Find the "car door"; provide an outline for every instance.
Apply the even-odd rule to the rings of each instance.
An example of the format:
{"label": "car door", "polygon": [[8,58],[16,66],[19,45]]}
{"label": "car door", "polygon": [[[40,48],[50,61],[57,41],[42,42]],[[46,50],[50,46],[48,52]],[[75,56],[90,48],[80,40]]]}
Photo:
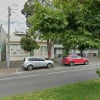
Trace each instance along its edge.
{"label": "car door", "polygon": [[73,56],[71,57],[73,62],[76,64],[80,63],[79,62],[77,56]]}
{"label": "car door", "polygon": [[39,67],[43,67],[47,66],[47,64],[45,60],[46,59],[38,58],[39,63]]}
{"label": "car door", "polygon": [[80,56],[77,56],[78,62],[77,60],[78,64],[80,64],[84,63],[83,60],[84,59]]}
{"label": "car door", "polygon": [[29,58],[29,63],[33,65],[34,67],[38,67],[38,63],[39,63],[36,58]]}

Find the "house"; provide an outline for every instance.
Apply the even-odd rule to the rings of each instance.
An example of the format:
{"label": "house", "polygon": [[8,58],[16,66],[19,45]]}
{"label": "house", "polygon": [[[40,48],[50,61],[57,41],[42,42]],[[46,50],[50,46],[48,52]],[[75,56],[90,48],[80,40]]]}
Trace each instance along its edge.
{"label": "house", "polygon": [[[18,61],[22,60],[27,56],[33,56],[31,55],[36,56],[37,56],[45,58],[48,58],[47,49],[47,42],[45,40],[41,40],[37,39],[36,40],[40,47],[39,49],[35,49],[31,52],[30,53],[25,51],[21,48],[20,41],[22,37],[27,33],[23,32],[18,32],[16,31],[10,34],[10,61],[16,61],[20,60]],[[54,59],[56,57],[61,57],[59,56],[63,55],[63,46],[59,44],[54,44],[54,46],[52,48],[52,53],[51,58]],[[98,52],[97,50],[87,50],[83,52],[87,55],[85,56],[88,56],[95,53],[97,56]],[[70,52],[68,53],[72,54],[76,54],[81,53],[77,50],[70,50]]]}
{"label": "house", "polygon": [[1,25],[0,28],[0,61],[2,61],[6,60],[6,40],[7,34],[3,28],[2,27]]}
{"label": "house", "polygon": [[[47,42],[43,40],[37,40],[39,39],[36,40],[40,47],[39,49],[35,49],[30,53],[23,50],[20,45],[20,42],[21,38],[27,33],[21,32],[19,32],[15,31],[15,32],[10,34],[10,60],[13,61],[18,60],[16,61],[21,60],[23,60],[26,56],[30,56],[30,54],[33,55],[34,53],[34,56],[40,56],[38,57],[48,58],[47,49]],[[53,59],[54,57],[54,50],[52,47],[52,55],[51,55]]]}
{"label": "house", "polygon": [[59,57],[63,55],[63,46],[60,44],[54,44],[54,55],[55,57]]}
{"label": "house", "polygon": [[[62,45],[60,44],[54,44],[54,56],[57,57],[61,57],[62,56],[64,51],[62,50],[64,50]],[[87,57],[92,56],[97,56],[99,52],[97,49],[88,49],[83,51],[83,56]],[[79,55],[80,55],[80,51],[76,49],[75,51],[75,49],[71,49],[69,52],[69,54],[74,55],[78,54]]]}

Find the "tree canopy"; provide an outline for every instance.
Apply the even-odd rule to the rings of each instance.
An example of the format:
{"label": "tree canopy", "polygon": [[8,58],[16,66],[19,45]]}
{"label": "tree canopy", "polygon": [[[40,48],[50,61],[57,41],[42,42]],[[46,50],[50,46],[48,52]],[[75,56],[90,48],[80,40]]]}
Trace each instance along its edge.
{"label": "tree canopy", "polygon": [[20,42],[22,49],[23,49],[28,52],[30,52],[35,49],[38,49],[39,47],[39,46],[36,41],[29,36],[27,35],[25,35],[25,36],[21,38]]}
{"label": "tree canopy", "polygon": [[68,54],[69,50],[72,49],[79,49],[81,52],[86,49],[97,48],[99,48],[100,46],[100,0],[28,0],[25,4],[23,9],[22,12],[26,17],[27,19],[27,25],[29,28],[28,32],[33,36],[37,36],[37,35],[33,33],[37,32],[40,39],[44,39],[47,40],[48,52],[48,57],[50,58],[51,53],[51,49],[53,44],[55,40],[59,40],[59,41],[63,46],[65,50],[66,54]]}
{"label": "tree canopy", "polygon": [[[100,3],[100,0],[83,0],[85,1],[79,0],[74,0],[71,4],[71,7],[69,11],[67,5],[68,4],[65,4],[63,9],[64,9],[66,17],[66,19],[68,23],[68,25],[66,27],[66,33],[63,35],[62,36],[63,39],[61,39],[62,43],[65,48],[65,52],[70,50],[71,48],[75,49],[74,48],[78,49],[82,53],[83,50],[88,49],[96,49],[100,47],[100,38],[97,39],[97,35],[99,38],[100,31],[99,33],[100,29],[100,5],[99,7]],[[75,6],[72,7],[72,5],[73,5]],[[69,1],[71,2],[73,0]],[[66,12],[67,11],[69,12]],[[67,38],[64,38],[65,37]]]}

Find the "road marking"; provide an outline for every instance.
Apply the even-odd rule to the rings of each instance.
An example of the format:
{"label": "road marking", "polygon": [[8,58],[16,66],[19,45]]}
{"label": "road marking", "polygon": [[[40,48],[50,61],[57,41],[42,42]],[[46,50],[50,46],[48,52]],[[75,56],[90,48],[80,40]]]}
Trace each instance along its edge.
{"label": "road marking", "polygon": [[52,72],[44,74],[38,74],[25,76],[20,76],[16,77],[6,78],[0,79],[0,81],[7,80],[18,79],[31,77],[38,76],[44,76],[49,75],[62,73],[68,72],[81,71],[87,70],[85,71],[89,70],[96,69],[98,68],[89,68],[85,69],[81,69],[71,70],[64,71]]}

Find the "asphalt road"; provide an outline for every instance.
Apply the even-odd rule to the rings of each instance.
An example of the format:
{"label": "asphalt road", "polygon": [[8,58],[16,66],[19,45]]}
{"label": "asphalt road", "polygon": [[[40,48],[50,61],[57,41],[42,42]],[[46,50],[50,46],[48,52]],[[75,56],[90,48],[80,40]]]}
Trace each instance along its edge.
{"label": "asphalt road", "polygon": [[9,75],[11,74],[0,76],[0,97],[11,96],[18,94],[34,91],[40,90],[53,87],[57,87],[63,85],[77,82],[82,81],[94,79],[99,77],[96,74],[96,69],[99,68],[100,63],[99,62],[97,63],[93,63],[89,65],[82,65],[71,67],[66,67],[66,66],[54,68],[52,69],[41,69],[30,72],[27,71],[19,73],[13,74]]}

